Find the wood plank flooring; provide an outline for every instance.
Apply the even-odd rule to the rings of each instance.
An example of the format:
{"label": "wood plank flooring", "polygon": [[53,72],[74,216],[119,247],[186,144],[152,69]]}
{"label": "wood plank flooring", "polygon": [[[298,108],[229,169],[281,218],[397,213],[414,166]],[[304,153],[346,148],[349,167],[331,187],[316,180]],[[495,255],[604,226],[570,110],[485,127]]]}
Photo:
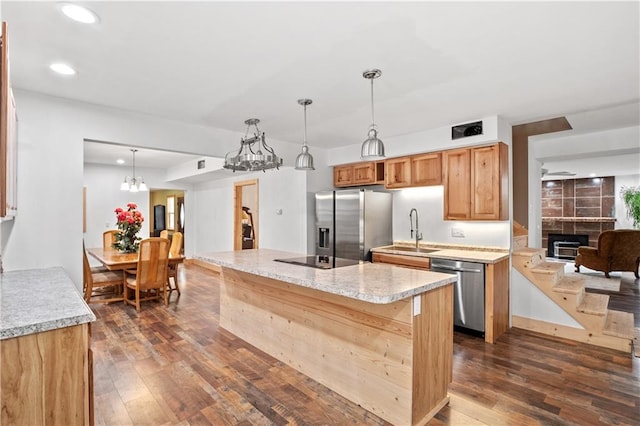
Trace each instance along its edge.
{"label": "wood plank flooring", "polygon": [[[180,265],[182,297],[173,294],[169,307],[157,302],[146,302],[138,315],[133,307],[118,303],[107,305],[91,304],[98,320],[92,324],[92,347],[94,355],[95,420],[97,425],[342,425],[346,424],[383,425],[388,423],[218,327],[219,301],[219,279],[217,274],[193,265]],[[640,359],[615,351],[511,328],[495,345],[485,344],[482,339],[458,333],[454,334],[454,379],[450,387],[451,401],[429,424],[436,425],[505,424],[640,424]],[[627,296],[622,303],[639,307],[638,282],[631,280],[621,286]]]}

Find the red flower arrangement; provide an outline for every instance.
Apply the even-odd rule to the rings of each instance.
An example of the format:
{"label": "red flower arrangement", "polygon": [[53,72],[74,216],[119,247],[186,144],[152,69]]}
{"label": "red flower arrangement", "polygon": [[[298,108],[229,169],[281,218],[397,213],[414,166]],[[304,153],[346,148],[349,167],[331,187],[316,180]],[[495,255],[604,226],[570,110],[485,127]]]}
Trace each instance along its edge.
{"label": "red flower arrangement", "polygon": [[138,251],[141,238],[137,235],[141,228],[144,219],[140,211],[137,210],[137,204],[131,202],[127,204],[127,211],[119,207],[114,210],[117,217],[117,221],[116,225],[121,232],[116,234],[115,241],[113,244],[113,248],[125,253],[132,253]]}

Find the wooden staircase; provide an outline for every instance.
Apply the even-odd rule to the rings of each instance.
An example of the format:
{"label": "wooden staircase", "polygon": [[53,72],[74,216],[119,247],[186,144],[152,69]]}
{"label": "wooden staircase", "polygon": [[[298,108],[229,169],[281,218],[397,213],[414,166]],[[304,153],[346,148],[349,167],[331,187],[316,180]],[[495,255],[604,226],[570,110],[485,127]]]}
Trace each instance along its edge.
{"label": "wooden staircase", "polygon": [[630,353],[634,336],[634,314],[608,309],[609,295],[586,293],[584,283],[589,277],[565,277],[564,272],[565,263],[559,262],[546,262],[544,249],[523,247],[514,251],[512,257],[512,265],[517,270],[574,319],[585,328],[581,329],[514,317],[513,322],[514,327],[524,328],[610,348]]}

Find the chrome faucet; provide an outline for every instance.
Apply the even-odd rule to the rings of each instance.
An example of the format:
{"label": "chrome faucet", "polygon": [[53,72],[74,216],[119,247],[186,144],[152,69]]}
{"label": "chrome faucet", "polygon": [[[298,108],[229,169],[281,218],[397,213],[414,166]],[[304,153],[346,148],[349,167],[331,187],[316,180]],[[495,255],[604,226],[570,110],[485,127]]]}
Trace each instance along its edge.
{"label": "chrome faucet", "polygon": [[419,231],[418,220],[418,213],[417,209],[413,208],[410,210],[410,214],[411,238],[413,238],[414,236],[413,221],[413,213],[415,212],[415,239],[416,249],[418,249],[419,240],[422,240],[422,235]]}

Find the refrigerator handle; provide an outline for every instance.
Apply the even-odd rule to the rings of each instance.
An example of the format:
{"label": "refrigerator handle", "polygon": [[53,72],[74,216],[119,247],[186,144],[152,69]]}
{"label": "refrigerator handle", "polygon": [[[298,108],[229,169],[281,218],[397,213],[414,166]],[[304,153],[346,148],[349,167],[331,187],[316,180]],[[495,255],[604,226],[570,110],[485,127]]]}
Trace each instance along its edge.
{"label": "refrigerator handle", "polygon": [[330,248],[329,235],[329,228],[319,228],[318,243],[318,247],[321,248]]}

